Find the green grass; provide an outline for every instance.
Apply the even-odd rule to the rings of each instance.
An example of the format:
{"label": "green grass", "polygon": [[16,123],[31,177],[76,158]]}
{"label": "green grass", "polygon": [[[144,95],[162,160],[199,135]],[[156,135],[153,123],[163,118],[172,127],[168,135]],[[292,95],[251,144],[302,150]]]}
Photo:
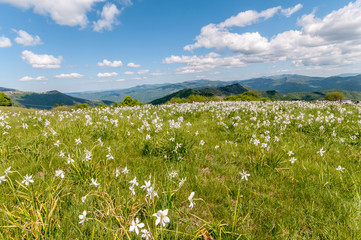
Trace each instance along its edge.
{"label": "green grass", "polygon": [[[141,235],[129,231],[132,221],[138,218],[151,233],[153,239],[357,239],[360,234],[360,186],[361,108],[355,105],[320,104],[297,102],[213,102],[204,104],[188,104],[116,108],[94,108],[65,112],[60,111],[0,112],[0,176],[5,176],[4,170],[11,166],[11,172],[0,185],[0,238],[31,239],[141,239]],[[156,217],[152,216],[159,210],[169,209],[168,216],[171,220],[163,228],[155,224]],[[157,195],[152,199],[146,196],[147,192],[139,187],[149,180]],[[136,195],[131,194],[129,182],[137,176],[138,186],[134,186]],[[22,182],[27,173],[35,181],[27,186]],[[114,175],[117,168],[121,171],[125,166],[131,171],[127,174]],[[87,210],[87,220],[79,225],[79,215]],[[191,210],[188,196],[195,191],[194,200],[195,205]],[[64,179],[55,176],[55,170],[64,170]],[[92,152],[91,160],[84,161],[85,150]],[[247,182],[239,173],[244,171],[250,174]],[[99,187],[90,185],[92,178],[97,180]],[[67,164],[68,155],[73,159],[74,163]],[[170,177],[171,171],[176,171],[178,176]],[[322,147],[325,152],[322,157],[318,152]],[[76,146],[75,140],[80,138],[82,143]],[[293,164],[289,161],[292,156],[297,159]],[[339,165],[344,168],[343,172],[336,170]],[[179,186],[181,179],[186,179],[183,185]],[[59,140],[60,146],[54,145]]]}

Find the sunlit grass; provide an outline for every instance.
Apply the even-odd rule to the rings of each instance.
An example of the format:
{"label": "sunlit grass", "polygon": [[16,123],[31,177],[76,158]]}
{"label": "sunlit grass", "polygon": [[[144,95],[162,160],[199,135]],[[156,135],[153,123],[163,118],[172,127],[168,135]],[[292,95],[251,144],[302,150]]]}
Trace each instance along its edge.
{"label": "sunlit grass", "polygon": [[[324,104],[274,102],[270,103],[254,102],[228,102],[223,103],[189,104],[153,107],[149,106],[129,108],[96,108],[66,112],[37,111],[23,112],[1,111],[0,116],[0,178],[0,203],[0,238],[77,239],[139,239],[147,236],[151,239],[355,239],[360,233],[360,185],[361,107],[355,106]],[[33,183],[25,181],[25,175],[32,176]],[[163,218],[159,213],[167,213]]]}

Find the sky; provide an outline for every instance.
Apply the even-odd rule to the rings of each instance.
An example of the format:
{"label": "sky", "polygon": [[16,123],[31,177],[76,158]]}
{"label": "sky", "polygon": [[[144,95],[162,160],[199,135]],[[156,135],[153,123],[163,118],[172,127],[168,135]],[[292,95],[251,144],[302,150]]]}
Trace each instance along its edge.
{"label": "sky", "polygon": [[142,84],[171,83],[202,79],[229,81],[284,74],[299,74],[313,76],[330,76],[345,73],[361,73],[361,0],[254,0],[250,1],[230,0],[0,0],[0,87],[14,88],[19,90],[40,92],[54,90],[65,92],[96,91],[127,88]]}

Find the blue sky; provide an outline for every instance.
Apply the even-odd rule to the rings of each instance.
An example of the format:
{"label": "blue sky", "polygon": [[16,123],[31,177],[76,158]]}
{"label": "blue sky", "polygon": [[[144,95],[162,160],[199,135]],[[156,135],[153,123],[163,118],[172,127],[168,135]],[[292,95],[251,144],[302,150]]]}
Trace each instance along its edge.
{"label": "blue sky", "polygon": [[126,88],[141,84],[168,83],[199,79],[224,80],[239,80],[262,76],[285,74],[300,74],[316,76],[328,76],[342,73],[361,72],[361,1],[331,0],[327,1],[263,0],[244,1],[236,0],[80,0],[0,0],[0,86],[38,92],[56,89],[65,92],[116,89]]}

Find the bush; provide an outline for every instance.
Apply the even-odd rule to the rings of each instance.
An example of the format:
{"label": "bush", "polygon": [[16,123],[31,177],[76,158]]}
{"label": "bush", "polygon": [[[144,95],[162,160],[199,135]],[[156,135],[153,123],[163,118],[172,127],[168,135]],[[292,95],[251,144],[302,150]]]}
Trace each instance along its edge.
{"label": "bush", "polygon": [[224,99],[226,101],[256,101],[260,100],[258,95],[256,93],[250,92],[245,92],[236,96],[229,96]]}
{"label": "bush", "polygon": [[143,104],[136,99],[133,99],[129,96],[127,96],[120,102],[120,106],[136,106],[141,105]]}
{"label": "bush", "polygon": [[12,101],[9,96],[8,96],[2,92],[0,92],[0,106],[10,106],[12,105]]}
{"label": "bush", "polygon": [[325,99],[329,101],[334,101],[343,100],[345,98],[343,94],[339,92],[332,92],[327,94],[326,93]]}

